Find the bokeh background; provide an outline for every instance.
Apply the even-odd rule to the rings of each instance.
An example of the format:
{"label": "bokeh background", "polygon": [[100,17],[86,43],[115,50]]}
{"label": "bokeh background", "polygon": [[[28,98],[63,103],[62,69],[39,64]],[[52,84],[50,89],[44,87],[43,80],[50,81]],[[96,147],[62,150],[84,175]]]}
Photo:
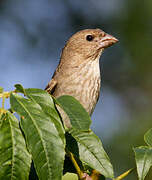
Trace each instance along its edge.
{"label": "bokeh background", "polygon": [[[152,127],[152,0],[143,1],[137,0],[96,0],[40,0],[0,0],[0,85],[7,91],[13,90],[13,84],[20,83],[27,88],[31,87],[36,88],[45,88],[53,73],[59,61],[61,50],[68,39],[71,35],[79,30],[87,28],[100,28],[113,35],[119,39],[119,43],[105,50],[100,62],[101,62],[102,86],[100,98],[92,117],[92,128],[101,139],[114,167],[116,176],[135,166],[133,148],[144,144],[143,134]],[[134,173],[125,179],[137,179],[137,174]],[[145,180],[152,179],[151,172]]]}

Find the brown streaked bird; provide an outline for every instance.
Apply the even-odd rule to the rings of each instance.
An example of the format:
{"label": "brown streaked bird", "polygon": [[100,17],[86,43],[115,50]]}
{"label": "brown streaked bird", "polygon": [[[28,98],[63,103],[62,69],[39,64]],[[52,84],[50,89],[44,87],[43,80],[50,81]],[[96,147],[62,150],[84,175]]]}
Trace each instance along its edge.
{"label": "brown streaked bird", "polygon": [[[101,80],[100,74],[99,59],[104,49],[116,43],[118,40],[114,37],[106,33],[100,29],[87,29],[78,32],[73,35],[67,42],[65,46],[62,51],[60,62],[52,78],[46,87],[46,91],[53,95],[53,96],[58,97],[64,95],[70,95],[76,98],[83,106],[90,115],[91,115],[94,109],[99,97]],[[63,112],[59,109],[62,117]]]}

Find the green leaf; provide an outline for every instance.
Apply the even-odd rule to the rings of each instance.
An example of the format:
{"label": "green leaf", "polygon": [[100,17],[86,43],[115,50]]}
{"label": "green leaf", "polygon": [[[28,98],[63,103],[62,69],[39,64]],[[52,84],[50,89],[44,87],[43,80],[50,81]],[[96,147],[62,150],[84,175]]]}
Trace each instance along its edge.
{"label": "green leaf", "polygon": [[[36,103],[36,102],[29,99],[26,99],[21,96],[17,94],[12,93],[10,97],[10,100],[12,109],[16,111],[21,117],[21,128],[23,129],[26,139],[29,150],[31,152],[33,159],[35,168],[37,173],[40,180],[60,180],[62,176],[63,166],[65,153],[64,148],[64,144],[54,123],[49,115],[44,112],[40,105]],[[55,120],[58,117],[54,117]]]}
{"label": "green leaf", "polygon": [[0,93],[3,93],[3,89],[4,88],[0,87]]}
{"label": "green leaf", "polygon": [[70,119],[70,121],[72,125],[72,127],[80,131],[85,131],[89,130],[91,124],[91,120],[89,115],[84,108],[74,97],[66,95],[62,96],[61,95],[58,99],[57,97],[57,102],[62,108],[66,113]]}
{"label": "green leaf", "polygon": [[147,133],[144,135],[144,139],[147,144],[152,147],[152,129],[149,129]]}
{"label": "green leaf", "polygon": [[22,85],[20,84],[16,84],[14,85],[16,89],[14,90],[17,92],[23,93],[25,96],[25,91]]}
{"label": "green leaf", "polygon": [[77,174],[71,173],[66,173],[62,178],[62,180],[78,180],[78,178]]}
{"label": "green leaf", "polygon": [[26,144],[19,127],[19,123],[15,116],[9,112],[8,112],[3,116],[2,123],[0,129],[0,179],[9,180],[16,180],[20,179],[23,180],[27,180],[29,175],[30,168],[31,162],[31,157],[26,148]]}
{"label": "green leaf", "polygon": [[40,89],[28,88],[30,89],[25,89],[26,96],[33,101],[40,105],[44,113],[45,113],[49,116],[50,116],[51,119],[55,125],[64,144],[65,144],[65,137],[64,132],[65,134],[64,130],[61,120],[58,113],[57,112],[55,108],[54,102],[50,94],[49,94],[45,91]]}
{"label": "green leaf", "polygon": [[[91,131],[86,132],[82,132],[74,130],[73,130],[70,132],[74,138],[77,142],[78,146],[79,157],[82,162],[87,165],[96,170],[103,175],[108,178],[113,178],[114,176],[112,164],[110,162],[109,158],[104,150],[101,142],[99,138]],[[76,155],[77,155],[77,152],[73,152],[77,149],[76,148],[72,150],[72,148],[71,146],[72,153]],[[73,143],[70,145],[76,147],[76,145],[73,145]]]}
{"label": "green leaf", "polygon": [[0,113],[0,128],[3,121],[6,117],[6,113],[2,113],[1,115]]}
{"label": "green leaf", "polygon": [[144,179],[146,176],[149,170],[152,165],[152,148],[150,147],[145,146],[141,146],[141,147],[134,148],[135,156],[136,163],[137,167],[137,169],[139,180],[144,180]]}

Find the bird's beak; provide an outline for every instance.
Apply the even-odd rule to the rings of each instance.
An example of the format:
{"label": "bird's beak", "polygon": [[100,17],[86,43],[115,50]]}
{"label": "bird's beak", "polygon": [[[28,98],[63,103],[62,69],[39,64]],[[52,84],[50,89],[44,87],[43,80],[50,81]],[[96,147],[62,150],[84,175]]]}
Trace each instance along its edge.
{"label": "bird's beak", "polygon": [[99,47],[101,48],[105,48],[109,47],[114,44],[118,42],[118,39],[117,39],[111,35],[107,34],[105,34],[105,36],[101,38],[100,42],[99,43]]}

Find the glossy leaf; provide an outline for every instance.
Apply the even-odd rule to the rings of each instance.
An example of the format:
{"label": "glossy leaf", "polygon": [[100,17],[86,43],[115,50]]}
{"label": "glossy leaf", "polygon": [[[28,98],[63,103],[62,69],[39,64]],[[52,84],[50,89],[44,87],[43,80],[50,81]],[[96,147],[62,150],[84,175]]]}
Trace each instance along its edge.
{"label": "glossy leaf", "polygon": [[152,148],[150,147],[145,146],[141,146],[141,147],[134,148],[135,156],[136,163],[137,167],[137,169],[139,180],[144,180],[149,170],[152,165]]}
{"label": "glossy leaf", "polygon": [[6,117],[6,113],[2,113],[1,115],[0,113],[0,127],[3,121]]}
{"label": "glossy leaf", "polygon": [[66,95],[62,96],[58,98],[57,99],[57,103],[60,104],[60,105],[64,111],[65,111],[69,118],[72,125],[72,128],[76,129],[80,131],[85,131],[89,130],[91,124],[91,120],[89,115],[84,108],[74,97]]}
{"label": "glossy leaf", "polygon": [[52,95],[50,95],[45,91],[40,89],[28,88],[30,89],[25,89],[26,96],[33,101],[40,105],[44,113],[45,113],[49,116],[50,116],[51,119],[55,125],[64,144],[65,144],[65,139],[64,132],[65,134],[64,130],[61,120],[58,113],[55,108],[54,102],[51,96]]}
{"label": "glossy leaf", "polygon": [[[10,100],[12,109],[16,111],[21,117],[21,128],[23,129],[26,139],[29,150],[31,152],[36,170],[37,173],[40,180],[60,180],[62,176],[63,166],[65,153],[64,150],[64,146],[63,142],[55,125],[51,118],[48,114],[44,112],[40,105],[33,100],[22,98],[24,97],[17,95],[19,94],[11,94]],[[54,117],[55,120],[58,117]]]}
{"label": "glossy leaf", "polygon": [[17,92],[23,93],[25,96],[25,91],[22,85],[20,84],[16,84],[14,85],[16,89],[14,90]]}
{"label": "glossy leaf", "polygon": [[15,116],[9,112],[8,112],[3,116],[2,123],[0,129],[0,179],[5,180],[16,180],[20,179],[23,180],[27,180],[29,175],[30,168],[31,162],[31,157],[26,148],[26,144],[19,127],[19,123]]}
{"label": "glossy leaf", "polygon": [[77,174],[71,173],[66,173],[62,178],[62,180],[78,180],[78,178]]}
{"label": "glossy leaf", "polygon": [[[96,170],[106,177],[111,178],[113,178],[113,168],[110,162],[109,158],[103,148],[102,144],[100,140],[91,130],[87,132],[82,132],[74,130],[70,130],[72,131],[70,132],[74,138],[77,142],[78,146],[79,157],[82,162],[87,165]],[[71,146],[74,146],[72,142]],[[77,156],[77,151],[76,154]]]}
{"label": "glossy leaf", "polygon": [[144,139],[147,144],[152,147],[152,129],[151,129],[149,130],[148,131],[144,136]]}

